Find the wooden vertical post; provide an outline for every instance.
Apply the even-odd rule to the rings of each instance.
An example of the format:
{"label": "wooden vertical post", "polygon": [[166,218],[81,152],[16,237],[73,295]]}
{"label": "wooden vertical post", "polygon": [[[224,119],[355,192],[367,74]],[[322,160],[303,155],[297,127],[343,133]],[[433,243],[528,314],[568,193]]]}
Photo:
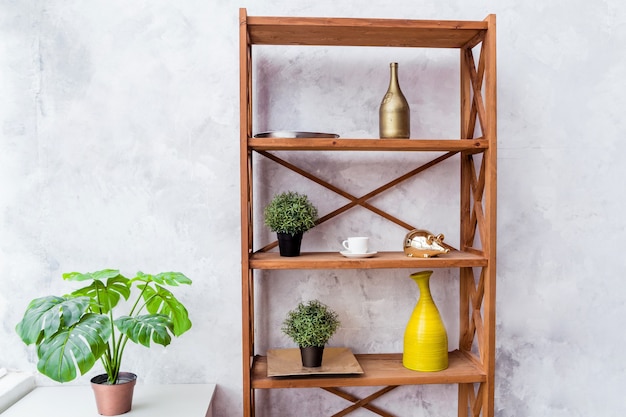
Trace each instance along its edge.
{"label": "wooden vertical post", "polygon": [[252,208],[252,156],[248,149],[247,143],[252,131],[251,74],[250,68],[251,48],[249,41],[246,9],[239,9],[240,58],[240,188],[241,210],[240,216],[241,224],[241,263],[242,329],[242,350],[243,394],[243,417],[253,417],[253,408],[254,398],[251,386],[251,359],[254,355],[253,346],[253,318],[252,289],[253,272],[249,267],[249,262],[252,234],[252,224],[251,220]]}
{"label": "wooden vertical post", "polygon": [[483,416],[490,417],[494,415],[495,363],[496,279],[496,238],[497,220],[496,216],[497,196],[496,168],[497,162],[497,101],[496,92],[497,88],[496,71],[496,15],[490,15],[485,19],[489,25],[482,47],[484,49],[485,69],[484,81],[485,101],[487,112],[487,122],[484,135],[489,142],[489,146],[483,157],[486,165],[485,176],[485,193],[484,197],[485,213],[485,223],[489,231],[487,240],[483,244],[489,261],[485,275],[483,309],[483,318],[485,326],[484,344],[483,349],[487,352],[484,365],[487,372],[486,388],[482,391],[483,399]]}

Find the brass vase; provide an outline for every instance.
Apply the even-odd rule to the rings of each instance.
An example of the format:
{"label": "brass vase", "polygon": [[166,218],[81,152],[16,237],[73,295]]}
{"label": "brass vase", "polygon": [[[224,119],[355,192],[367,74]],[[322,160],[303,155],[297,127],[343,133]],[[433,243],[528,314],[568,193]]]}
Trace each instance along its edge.
{"label": "brass vase", "polygon": [[417,284],[420,291],[420,296],[418,302],[413,311],[405,330],[404,339],[403,364],[408,369],[428,372],[445,370],[448,366],[448,344],[447,333],[439,312],[431,296],[429,285],[429,281],[433,271],[421,271],[410,275]]}
{"label": "brass vase", "polygon": [[410,109],[408,103],[399,86],[398,73],[398,64],[394,62],[390,64],[390,80],[388,89],[382,100],[379,110],[379,130],[380,138],[410,138]]}

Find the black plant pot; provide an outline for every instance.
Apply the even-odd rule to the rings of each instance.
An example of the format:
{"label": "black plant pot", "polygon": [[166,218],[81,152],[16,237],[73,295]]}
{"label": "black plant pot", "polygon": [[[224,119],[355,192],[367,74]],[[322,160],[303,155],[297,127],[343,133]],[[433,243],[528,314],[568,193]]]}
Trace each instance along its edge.
{"label": "black plant pot", "polygon": [[287,233],[277,233],[279,248],[280,256],[289,257],[294,257],[300,255],[301,245],[303,233],[301,232],[294,235]]}
{"label": "black plant pot", "polygon": [[300,348],[301,353],[302,365],[305,367],[311,368],[316,367],[320,367],[322,363],[324,349],[324,345],[320,347],[308,347]]}

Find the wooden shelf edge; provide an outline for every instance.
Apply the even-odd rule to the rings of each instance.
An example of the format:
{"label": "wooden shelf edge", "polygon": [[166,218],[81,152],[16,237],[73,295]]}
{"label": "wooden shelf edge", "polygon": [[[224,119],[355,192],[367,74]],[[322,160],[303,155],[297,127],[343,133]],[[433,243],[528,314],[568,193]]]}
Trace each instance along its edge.
{"label": "wooden shelf edge", "polygon": [[482,138],[470,139],[369,139],[347,138],[248,138],[248,146],[254,150],[296,150],[329,151],[404,151],[481,152],[489,148],[489,141]]}
{"label": "wooden shelf edge", "polygon": [[314,26],[326,28],[331,27],[351,27],[360,29],[375,28],[401,28],[439,30],[443,31],[450,30],[488,30],[488,24],[483,20],[479,21],[471,20],[445,20],[421,19],[367,18],[335,17],[304,17],[282,16],[258,16],[246,15],[248,25],[257,27],[264,26],[274,27],[277,26],[312,27]]}
{"label": "wooden shelf edge", "polygon": [[467,354],[458,350],[449,353],[449,366],[446,370],[435,372],[421,372],[409,370],[402,365],[402,353],[380,354],[355,354],[356,358],[363,369],[364,373],[359,375],[288,377],[267,377],[267,356],[254,356],[251,372],[252,388],[257,389],[330,387],[361,386],[406,385],[441,384],[472,383],[486,382],[487,377],[486,372]]}
{"label": "wooden shelf edge", "polygon": [[446,254],[430,258],[422,258],[408,257],[402,252],[379,252],[371,258],[347,258],[336,252],[305,252],[297,257],[282,257],[276,252],[257,252],[250,255],[249,262],[250,268],[271,270],[286,269],[381,269],[414,268],[449,268],[472,267],[483,267],[488,265],[488,259],[482,255],[454,250]]}
{"label": "wooden shelf edge", "polygon": [[242,22],[247,25],[250,43],[260,45],[319,45],[415,47],[460,48],[477,37],[484,36],[489,27],[487,21],[385,19],[377,18],[352,18],[249,16],[244,12]]}

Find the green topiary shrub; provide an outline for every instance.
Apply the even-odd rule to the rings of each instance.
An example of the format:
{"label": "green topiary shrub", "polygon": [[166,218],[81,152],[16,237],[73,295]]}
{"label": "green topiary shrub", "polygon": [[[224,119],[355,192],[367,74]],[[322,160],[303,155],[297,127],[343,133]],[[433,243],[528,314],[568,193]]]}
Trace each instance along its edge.
{"label": "green topiary shrub", "polygon": [[274,196],[273,200],[264,208],[264,215],[265,223],[273,232],[290,234],[292,236],[302,232],[305,232],[315,226],[318,216],[317,208],[311,203],[306,195],[295,192],[289,191]]}
{"label": "green topiary shrub", "polygon": [[327,306],[318,300],[313,300],[306,303],[299,303],[296,309],[289,312],[282,326],[282,331],[294,341],[300,348],[309,347],[323,347],[333,335],[340,325],[337,314]]}

